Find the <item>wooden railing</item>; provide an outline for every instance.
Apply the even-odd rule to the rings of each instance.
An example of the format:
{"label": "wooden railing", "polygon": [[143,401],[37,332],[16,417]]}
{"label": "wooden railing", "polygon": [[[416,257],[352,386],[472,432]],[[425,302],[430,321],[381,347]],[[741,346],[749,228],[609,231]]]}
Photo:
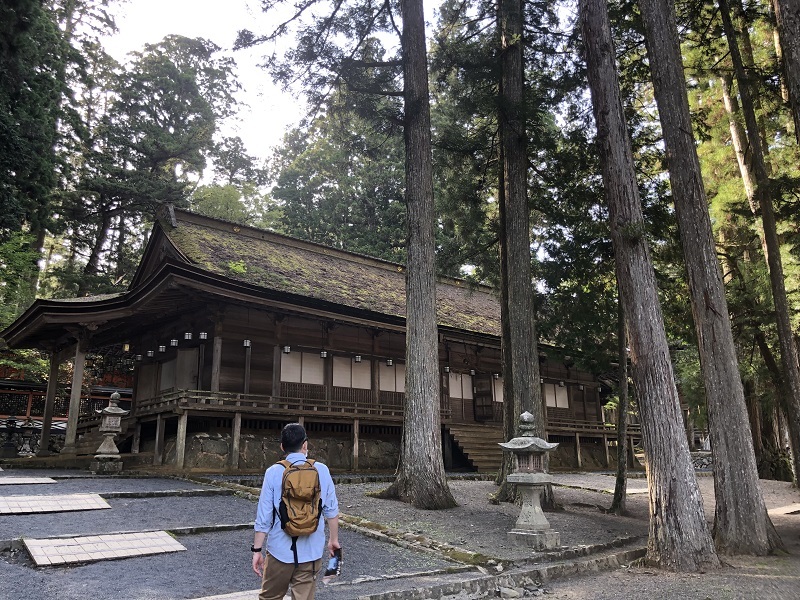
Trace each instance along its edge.
{"label": "wooden railing", "polygon": [[[320,397],[316,389],[312,389],[312,397],[274,396],[228,392],[214,392],[198,390],[181,390],[168,392],[153,398],[139,401],[134,411],[135,417],[172,411],[177,408],[190,408],[200,410],[222,410],[228,412],[315,414],[325,413],[338,416],[368,416],[387,417],[397,421],[403,418],[405,394],[393,392],[381,392],[377,402],[370,390],[333,387],[330,398]],[[449,402],[443,401],[440,407],[442,417],[446,419],[449,415]],[[299,387],[291,390],[298,393]]]}
{"label": "wooden railing", "polygon": [[[551,433],[555,433],[559,431],[563,431],[583,433],[604,433],[610,435],[616,435],[616,426],[611,424],[573,419],[557,418],[547,419],[547,430]],[[628,435],[641,436],[641,426],[638,424],[628,424],[627,430]]]}
{"label": "wooden railing", "polygon": [[341,416],[357,416],[368,415],[401,419],[403,414],[403,407],[381,402],[375,403],[371,397],[350,397],[334,394],[330,399],[301,397],[271,396],[226,392],[215,392],[195,390],[180,390],[138,402],[135,411],[136,417],[170,411],[176,408],[190,408],[200,410],[222,410],[228,412],[238,412],[287,414],[315,414],[324,413]]}

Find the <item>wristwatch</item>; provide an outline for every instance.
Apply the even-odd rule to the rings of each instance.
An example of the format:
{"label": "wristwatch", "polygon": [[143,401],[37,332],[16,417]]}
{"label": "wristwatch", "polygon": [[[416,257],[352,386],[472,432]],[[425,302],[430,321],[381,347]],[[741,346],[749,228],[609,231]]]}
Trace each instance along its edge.
{"label": "wristwatch", "polygon": [[263,550],[262,549],[261,547],[257,548],[251,545],[251,551],[255,553],[259,553]]}

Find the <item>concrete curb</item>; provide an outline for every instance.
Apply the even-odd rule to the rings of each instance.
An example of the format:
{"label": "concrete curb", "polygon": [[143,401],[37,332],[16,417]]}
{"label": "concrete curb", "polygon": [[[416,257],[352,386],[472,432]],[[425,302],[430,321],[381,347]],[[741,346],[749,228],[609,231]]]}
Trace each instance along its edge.
{"label": "concrete curb", "polygon": [[168,490],[146,491],[130,491],[108,492],[99,492],[100,496],[107,499],[114,498],[146,498],[179,497],[219,496],[228,496],[236,494],[234,490],[224,489],[199,489],[195,490]]}
{"label": "concrete curb", "polygon": [[480,575],[459,581],[431,585],[408,590],[392,591],[369,595],[360,596],[358,600],[436,600],[458,595],[460,600],[483,598],[496,595],[499,588],[517,588],[531,586],[540,586],[542,582],[587,573],[615,569],[645,556],[647,548],[634,549],[586,560],[552,564],[530,569],[519,570],[498,575]]}

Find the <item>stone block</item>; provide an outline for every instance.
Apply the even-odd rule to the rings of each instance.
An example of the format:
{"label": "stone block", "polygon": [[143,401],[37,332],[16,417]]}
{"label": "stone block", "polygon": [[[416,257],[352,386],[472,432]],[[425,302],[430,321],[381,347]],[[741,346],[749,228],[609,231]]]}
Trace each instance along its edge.
{"label": "stone block", "polygon": [[533,531],[513,529],[508,532],[508,537],[511,542],[517,546],[529,548],[535,550],[552,550],[560,547],[560,534],[554,530],[538,531]]}

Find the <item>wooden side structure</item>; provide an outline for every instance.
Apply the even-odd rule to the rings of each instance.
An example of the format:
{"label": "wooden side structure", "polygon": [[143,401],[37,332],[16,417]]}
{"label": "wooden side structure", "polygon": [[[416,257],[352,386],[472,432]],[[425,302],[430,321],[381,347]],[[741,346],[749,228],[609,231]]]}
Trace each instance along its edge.
{"label": "wooden side structure", "polygon": [[[133,383],[131,425],[133,453],[148,439],[154,444],[154,463],[163,462],[166,432],[176,437],[175,467],[183,468],[187,434],[215,427],[230,431],[233,449],[230,468],[237,468],[241,434],[300,420],[313,430],[342,432],[354,440],[352,466],[359,466],[359,445],[376,432],[399,433],[402,424],[405,376],[405,273],[400,265],[170,208],[159,216],[129,290],[119,294],[67,300],[38,300],[1,335],[12,348],[40,348],[50,353],[52,368],[69,359],[75,369],[67,421],[65,453],[80,453],[77,436],[95,426],[93,419],[78,420],[86,357],[112,355],[129,370]],[[452,279],[440,279],[437,290],[441,416],[444,424],[477,424],[497,428],[502,421],[502,382],[499,304],[491,289]],[[562,352],[543,343],[540,361],[549,435],[573,438],[576,445],[588,439],[607,441],[615,432],[604,421],[599,381],[576,369]],[[47,393],[43,437],[49,429],[54,400]]]}

